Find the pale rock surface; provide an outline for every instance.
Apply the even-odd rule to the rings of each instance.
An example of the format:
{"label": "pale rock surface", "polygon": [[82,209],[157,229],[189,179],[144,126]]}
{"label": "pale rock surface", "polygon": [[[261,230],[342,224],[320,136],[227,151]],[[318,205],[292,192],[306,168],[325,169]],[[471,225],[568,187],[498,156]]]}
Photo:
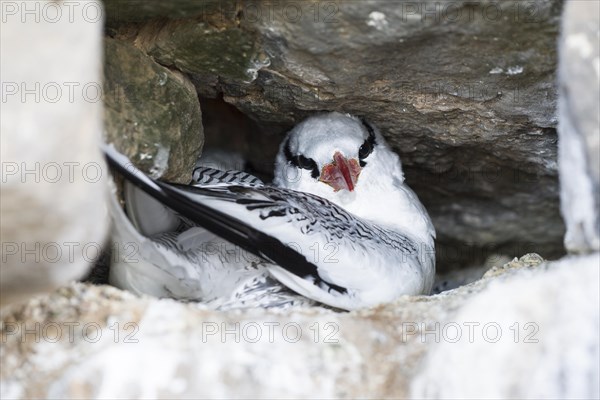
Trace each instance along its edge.
{"label": "pale rock surface", "polygon": [[100,250],[107,229],[106,190],[106,169],[99,149],[102,126],[102,55],[103,10],[100,2],[94,1],[83,3],[67,6],[59,2],[38,1],[34,2],[2,2],[1,47],[2,94],[1,143],[2,176],[0,197],[2,252],[2,263],[0,271],[0,305],[22,300],[37,293],[51,290],[83,275]]}
{"label": "pale rock surface", "polygon": [[453,321],[461,326],[473,322],[479,323],[471,337],[466,328],[456,340],[443,340],[431,347],[425,359],[424,366],[412,383],[411,398],[461,398],[465,399],[538,398],[588,398],[595,399],[600,397],[600,324],[599,253],[585,256],[569,257],[546,265],[545,269],[527,271],[504,281],[494,281],[482,292],[474,296],[453,316]]}
{"label": "pale rock surface", "polygon": [[575,253],[583,253],[600,250],[600,66],[600,3],[585,1],[566,1],[563,23],[563,31],[559,45],[560,52],[559,75],[560,88],[559,115],[559,146],[561,190],[561,209],[566,225],[565,245],[568,250]]}
{"label": "pale rock surface", "polygon": [[[598,319],[591,305],[598,295],[591,289],[598,273],[591,265],[598,259],[571,259],[546,265],[538,255],[527,255],[500,268],[495,268],[479,281],[435,296],[404,297],[394,303],[372,309],[343,313],[321,308],[301,308],[275,311],[262,309],[220,312],[208,310],[197,304],[138,297],[111,287],[73,284],[50,295],[31,300],[27,305],[5,309],[2,313],[2,357],[0,361],[0,384],[2,398],[52,397],[57,398],[97,398],[134,397],[138,398],[261,397],[273,398],[292,397],[393,398],[447,394],[457,397],[476,393],[477,383],[464,386],[463,382],[481,379],[482,394],[559,396],[571,394],[591,397],[594,393],[594,360]],[[568,384],[566,391],[557,382],[535,391],[525,385],[531,375],[540,381],[561,371]],[[484,341],[483,325],[495,321],[502,329],[503,335],[497,347]],[[456,324],[461,328],[463,342],[468,336],[468,322],[480,322],[474,331],[475,343],[454,343]],[[540,329],[530,338],[539,340],[534,344],[524,343],[526,322],[538,323]],[[528,365],[531,374],[507,373],[506,368],[520,361]],[[570,342],[569,330],[558,329],[565,322],[576,323],[579,343]],[[515,345],[510,327],[520,321],[520,341]],[[583,311],[577,316],[573,315],[571,306]],[[461,348],[468,361],[460,361]],[[516,389],[508,392],[509,379]],[[411,382],[416,375],[418,379],[411,389]],[[532,360],[521,360],[525,354]]]}

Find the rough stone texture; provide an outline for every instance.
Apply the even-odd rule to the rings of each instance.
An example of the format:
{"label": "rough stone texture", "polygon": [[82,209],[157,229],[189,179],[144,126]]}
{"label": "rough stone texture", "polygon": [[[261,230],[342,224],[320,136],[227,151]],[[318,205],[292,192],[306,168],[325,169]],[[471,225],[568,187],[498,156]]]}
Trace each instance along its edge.
{"label": "rough stone texture", "polygon": [[567,228],[565,239],[565,247],[572,252],[582,253],[600,250],[600,117],[599,113],[600,105],[600,49],[600,6],[598,2],[571,1],[566,4],[562,26],[563,31],[559,45],[560,51],[559,77],[561,98],[559,104],[560,167],[562,212]]}
{"label": "rough stone texture", "polygon": [[108,142],[113,143],[122,152],[128,155],[137,166],[154,177],[182,183],[189,183],[194,164],[201,150],[203,140],[202,119],[199,101],[195,89],[189,80],[179,72],[171,70],[158,64],[130,43],[110,38],[105,38],[105,81],[104,85],[106,110],[105,115],[105,130]]}
{"label": "rough stone texture", "polygon": [[[259,128],[247,155],[267,173],[282,133],[305,116],[320,110],[339,110],[364,116],[378,126],[404,161],[408,182],[420,196],[432,216],[438,232],[439,269],[466,265],[467,260],[481,262],[494,251],[515,255],[534,249],[549,258],[563,253],[562,243],[564,228],[559,214],[556,151],[555,85],[556,43],[561,0],[485,2],[439,2],[434,0],[417,2],[372,1],[306,2],[291,1],[269,2],[208,2],[203,6],[184,1],[179,5],[144,6],[134,18],[126,3],[118,6],[109,1],[108,14],[118,35],[125,36],[160,62],[187,72],[200,94],[209,97],[221,96],[256,121]],[[172,20],[154,18],[160,14]]]}
{"label": "rough stone texture", "polygon": [[[189,17],[191,15],[205,14],[206,13],[211,14],[223,6],[227,6],[227,2],[220,0],[177,0],[166,2],[159,0],[104,0],[105,7],[107,11],[106,25],[110,28],[114,26],[118,26],[124,23],[133,23],[147,20],[150,18],[169,18],[176,19]],[[234,7],[235,3],[231,2]]]}
{"label": "rough stone texture", "polygon": [[436,273],[433,289],[431,294],[435,294],[469,284],[482,278],[487,271],[496,267],[505,265],[511,261],[509,257],[498,255],[493,255],[488,258],[483,266],[477,266],[448,271],[447,273]]}
{"label": "rough stone texture", "polygon": [[216,75],[226,76],[248,83],[256,78],[257,70],[268,61],[267,55],[258,53],[256,39],[247,32],[243,30],[233,21],[218,19],[215,26],[210,23],[214,21],[192,23],[175,21],[164,23],[145,24],[136,38],[136,44],[162,64],[174,67],[184,72],[193,74],[209,72]]}
{"label": "rough stone texture", "polygon": [[[82,12],[69,14],[69,7],[59,3],[43,1],[26,5],[34,13],[24,14],[25,3],[2,2],[1,45],[0,68],[2,72],[1,151],[2,171],[0,196],[1,232],[0,305],[23,300],[41,292],[50,291],[71,280],[79,278],[86,272],[104,240],[108,219],[105,165],[99,149],[102,129],[101,76],[103,19],[83,18]],[[102,15],[101,4],[92,0],[86,4],[91,15]],[[48,6],[51,17],[41,18],[35,11],[36,3],[39,11]]]}
{"label": "rough stone texture", "polygon": [[[219,312],[207,310],[196,304],[136,297],[111,287],[73,284],[50,295],[32,300],[27,305],[3,310],[1,327],[0,392],[3,398],[49,397],[54,398],[204,398],[266,398],[296,397],[401,398],[410,395],[448,394],[459,398],[472,393],[479,385],[461,385],[466,381],[478,382],[481,363],[485,363],[485,394],[493,393],[497,398],[547,395],[558,398],[567,393],[589,398],[598,393],[594,385],[598,378],[598,337],[597,289],[592,288],[598,279],[597,258],[573,259],[556,264],[542,264],[539,255],[528,255],[494,271],[490,276],[469,285],[431,297],[403,297],[393,304],[345,314],[319,308],[299,308],[280,311],[254,310]],[[462,341],[461,348],[469,358],[467,364],[453,358],[460,354],[454,328],[459,324],[463,337],[468,337],[468,326],[463,322],[476,322],[473,344]],[[514,342],[510,326],[519,321],[521,338],[531,332],[523,324],[529,321],[540,326],[530,338],[538,343]],[[498,323],[504,333],[496,351],[484,338],[494,336],[493,329],[484,337],[483,326],[491,322]],[[529,385],[532,370],[536,379],[561,375],[556,384]],[[444,392],[445,373],[457,378]],[[520,373],[505,374],[521,362]],[[536,356],[523,360],[523,350]],[[412,390],[410,384],[415,376],[420,377]],[[582,313],[573,313],[571,307],[574,303]],[[561,381],[568,384],[565,390],[560,388]],[[593,351],[580,353],[584,347]]]}
{"label": "rough stone texture", "polygon": [[[453,317],[452,321],[462,326],[470,322],[481,323],[482,332],[486,323],[495,323],[488,326],[486,336],[468,335],[468,330],[455,340],[442,340],[431,346],[421,369],[412,382],[411,398],[481,399],[486,398],[563,398],[600,398],[600,322],[599,253],[586,256],[566,258],[550,265],[544,273],[532,270],[528,273],[520,274],[518,279],[499,281],[493,280],[486,289],[469,300]],[[497,269],[488,278],[502,271]]]}

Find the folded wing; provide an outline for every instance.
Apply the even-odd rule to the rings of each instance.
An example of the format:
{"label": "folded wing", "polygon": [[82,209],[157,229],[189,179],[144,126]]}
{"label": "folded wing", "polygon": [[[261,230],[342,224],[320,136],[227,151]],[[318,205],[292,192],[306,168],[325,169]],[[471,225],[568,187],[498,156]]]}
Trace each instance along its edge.
{"label": "folded wing", "polygon": [[331,202],[314,195],[257,184],[244,185],[219,182],[213,186],[172,184],[154,180],[132,167],[127,159],[110,147],[105,150],[109,163],[131,182],[165,206],[216,235],[276,265],[270,271],[274,277],[291,289],[307,297],[338,308],[351,309],[391,300],[401,294],[417,294],[423,291],[418,244],[408,236],[378,226],[354,216]]}

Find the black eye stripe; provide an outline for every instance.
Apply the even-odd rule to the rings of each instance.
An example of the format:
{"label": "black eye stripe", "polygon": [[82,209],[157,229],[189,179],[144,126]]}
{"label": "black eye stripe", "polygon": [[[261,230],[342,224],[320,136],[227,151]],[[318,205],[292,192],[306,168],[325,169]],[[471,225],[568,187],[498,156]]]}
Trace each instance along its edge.
{"label": "black eye stripe", "polygon": [[370,155],[376,145],[375,134],[373,127],[365,120],[361,118],[361,122],[368,132],[368,137],[363,144],[359,149],[359,158],[361,161]]}
{"label": "black eye stripe", "polygon": [[311,176],[315,179],[319,177],[320,173],[317,165],[314,160],[301,155],[294,156],[291,152],[289,148],[289,140],[284,147],[284,154],[288,162],[297,167],[302,169],[306,169],[311,171]]}

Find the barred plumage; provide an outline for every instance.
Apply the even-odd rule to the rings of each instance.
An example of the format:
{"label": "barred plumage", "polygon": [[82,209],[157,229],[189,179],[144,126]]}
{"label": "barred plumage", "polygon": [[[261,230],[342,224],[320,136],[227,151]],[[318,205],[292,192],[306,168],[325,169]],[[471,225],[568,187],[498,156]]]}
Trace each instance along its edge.
{"label": "barred plumage", "polygon": [[145,270],[123,263],[117,264],[114,282],[134,290],[183,299],[203,301],[214,307],[287,306],[317,302],[348,310],[394,300],[400,295],[428,293],[432,286],[435,267],[434,240],[435,232],[425,210],[414,193],[406,186],[398,156],[391,151],[376,128],[352,116],[330,113],[310,118],[292,130],[283,142],[277,157],[274,186],[264,185],[259,179],[240,171],[224,171],[205,166],[194,169],[192,185],[183,185],[155,181],[127,166],[121,157],[108,151],[108,159],[126,178],[148,195],[141,195],[129,189],[128,208],[139,232],[134,232],[121,220],[118,234],[140,241],[147,249]]}
{"label": "barred plumage", "polygon": [[254,176],[241,171],[230,170],[226,171],[204,166],[199,166],[194,169],[192,176],[192,182],[189,184],[207,186],[214,185],[227,185],[256,186],[262,186],[264,185],[262,181]]}

